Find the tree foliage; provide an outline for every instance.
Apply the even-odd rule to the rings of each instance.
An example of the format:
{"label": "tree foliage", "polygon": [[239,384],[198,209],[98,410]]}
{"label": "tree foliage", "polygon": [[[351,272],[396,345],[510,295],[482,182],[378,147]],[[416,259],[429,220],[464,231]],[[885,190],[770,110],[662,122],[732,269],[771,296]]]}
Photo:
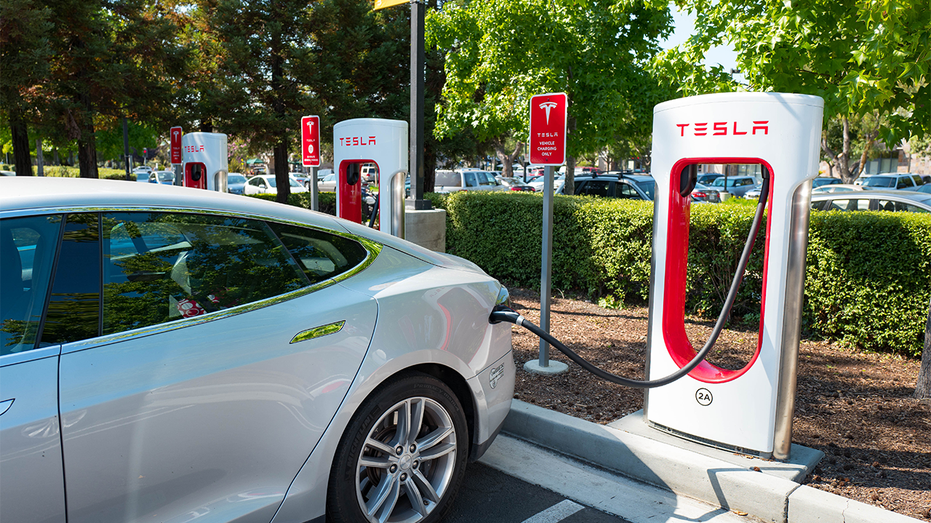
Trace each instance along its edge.
{"label": "tree foliage", "polygon": [[570,101],[567,152],[571,157],[600,150],[620,137],[644,132],[651,124],[637,112],[644,105],[652,106],[649,99],[651,83],[641,67],[658,49],[658,39],[668,34],[671,20],[667,3],[658,1],[616,0],[605,3],[586,0],[491,0],[464,4],[446,3],[441,10],[427,14],[427,42],[447,51],[446,66],[447,79],[435,132],[439,136],[451,136],[470,128],[479,141],[500,140],[508,136],[522,141],[529,133],[528,103],[532,95],[550,92],[567,92]]}
{"label": "tree foliage", "polygon": [[[923,136],[931,131],[931,24],[927,0],[763,0],[750,3],[738,0],[675,0],[676,6],[698,13],[695,26],[702,29],[684,44],[659,56],[656,65],[656,71],[680,82],[683,94],[698,94],[739,88],[720,67],[709,70],[700,65],[704,53],[711,47],[725,43],[732,45],[738,53],[737,62],[751,90],[793,92],[817,95],[825,99],[825,120],[861,118],[872,115],[883,120],[872,139],[895,145],[910,136]],[[848,143],[842,150],[826,152],[842,163],[839,167],[848,179],[855,178],[859,171],[847,172],[852,149]],[[868,149],[873,144],[868,137],[860,149]]]}

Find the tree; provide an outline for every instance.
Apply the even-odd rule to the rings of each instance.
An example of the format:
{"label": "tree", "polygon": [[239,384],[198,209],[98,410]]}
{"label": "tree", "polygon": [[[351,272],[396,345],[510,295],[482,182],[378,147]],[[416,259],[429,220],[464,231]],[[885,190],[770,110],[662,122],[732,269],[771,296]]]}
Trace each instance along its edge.
{"label": "tree", "polygon": [[0,76],[0,117],[7,122],[10,131],[17,176],[32,176],[28,122],[38,118],[35,108],[40,95],[37,88],[48,75],[48,61],[51,51],[47,37],[47,33],[51,26],[49,22],[50,10],[33,0],[4,0],[0,5],[0,68],[3,72]]}
{"label": "tree", "polygon": [[[680,81],[683,94],[698,94],[739,88],[720,67],[707,70],[700,65],[703,54],[713,46],[728,42],[736,49],[738,65],[752,90],[794,92],[821,96],[825,101],[825,122],[838,117],[844,130],[841,148],[823,147],[847,184],[857,177],[865,162],[865,155],[876,139],[893,145],[910,136],[922,136],[931,131],[931,52],[931,21],[926,0],[764,0],[749,3],[741,0],[674,0],[677,6],[697,13],[696,26],[703,29],[677,49],[669,50],[658,57],[654,71]],[[878,119],[879,125],[865,136],[859,162],[851,169],[851,140],[848,136],[851,118],[865,118],[870,115]]]}
{"label": "tree", "polygon": [[634,134],[651,125],[649,120],[629,118],[633,108],[646,102],[633,96],[645,75],[641,67],[658,51],[658,39],[668,34],[671,20],[667,3],[663,1],[616,0],[605,3],[586,0],[490,0],[465,4],[445,4],[442,10],[427,14],[427,42],[447,51],[446,64],[447,78],[435,133],[443,138],[471,129],[479,141],[528,136],[528,102],[532,95],[550,92],[566,92],[569,96],[566,191],[572,192],[574,157],[601,150],[619,136]]}

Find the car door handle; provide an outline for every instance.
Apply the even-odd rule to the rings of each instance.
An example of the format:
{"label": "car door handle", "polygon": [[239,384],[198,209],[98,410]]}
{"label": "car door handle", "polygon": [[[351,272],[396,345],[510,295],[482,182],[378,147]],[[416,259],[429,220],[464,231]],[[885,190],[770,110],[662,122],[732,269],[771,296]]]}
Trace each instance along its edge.
{"label": "car door handle", "polygon": [[320,326],[300,332],[293,337],[289,344],[292,344],[317,338],[328,335],[337,333],[341,331],[346,322],[345,320],[340,321]]}
{"label": "car door handle", "polygon": [[0,415],[2,415],[6,413],[9,409],[13,403],[15,398],[11,398],[11,399],[0,401]]}

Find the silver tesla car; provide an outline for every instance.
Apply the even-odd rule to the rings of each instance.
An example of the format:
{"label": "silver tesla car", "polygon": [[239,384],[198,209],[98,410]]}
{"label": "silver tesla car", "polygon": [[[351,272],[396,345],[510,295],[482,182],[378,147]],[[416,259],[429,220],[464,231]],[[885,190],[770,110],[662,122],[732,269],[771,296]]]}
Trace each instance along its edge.
{"label": "silver tesla car", "polygon": [[491,444],[509,409],[515,383],[509,324],[489,325],[492,308],[507,300],[507,290],[475,265],[330,216],[261,200],[174,186],[146,186],[118,181],[40,178],[0,179],[0,518],[3,522],[374,521],[433,522],[443,517],[462,479],[467,460],[479,457]]}

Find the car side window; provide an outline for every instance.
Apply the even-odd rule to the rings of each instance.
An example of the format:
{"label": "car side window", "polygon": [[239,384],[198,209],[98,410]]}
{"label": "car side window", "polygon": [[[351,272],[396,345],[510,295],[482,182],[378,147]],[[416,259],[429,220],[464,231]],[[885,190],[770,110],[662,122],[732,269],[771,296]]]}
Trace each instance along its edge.
{"label": "car side window", "polygon": [[110,334],[200,315],[254,302],[296,290],[306,285],[306,279],[277,237],[264,222],[234,217],[212,216],[176,213],[141,212],[137,213],[109,213],[102,216],[104,267],[102,333]]}
{"label": "car side window", "polygon": [[906,176],[898,177],[896,188],[898,189],[910,187],[913,187],[914,185],[910,177]]}
{"label": "car side window", "polygon": [[616,192],[616,196],[620,198],[633,199],[640,199],[639,195],[634,188],[626,183],[618,182],[615,190]]}
{"label": "car side window", "polygon": [[296,260],[311,284],[315,284],[342,274],[357,266],[365,260],[369,252],[359,243],[349,238],[314,229],[274,223],[269,223],[271,227]]}
{"label": "car side window", "polygon": [[463,173],[465,181],[465,187],[474,187],[478,186],[474,172],[466,172]]}
{"label": "car side window", "polygon": [[588,195],[605,197],[608,196],[609,186],[609,181],[605,180],[590,180],[581,183],[576,192],[580,195]]}
{"label": "car side window", "polygon": [[907,203],[889,200],[878,199],[877,202],[877,210],[897,212],[929,212],[924,209]]}
{"label": "car side window", "polygon": [[49,289],[49,283],[56,249],[58,244],[62,220],[60,215],[13,218],[0,221],[0,319],[0,356],[35,349],[41,317]]}
{"label": "car side window", "polygon": [[67,343],[99,336],[100,306],[100,288],[101,278],[99,220],[97,213],[78,213],[66,215],[45,321],[42,329],[40,345]]}
{"label": "car side window", "polygon": [[838,199],[832,201],[830,206],[827,210],[856,211],[864,211],[869,210],[869,204],[870,200],[864,199]]}

